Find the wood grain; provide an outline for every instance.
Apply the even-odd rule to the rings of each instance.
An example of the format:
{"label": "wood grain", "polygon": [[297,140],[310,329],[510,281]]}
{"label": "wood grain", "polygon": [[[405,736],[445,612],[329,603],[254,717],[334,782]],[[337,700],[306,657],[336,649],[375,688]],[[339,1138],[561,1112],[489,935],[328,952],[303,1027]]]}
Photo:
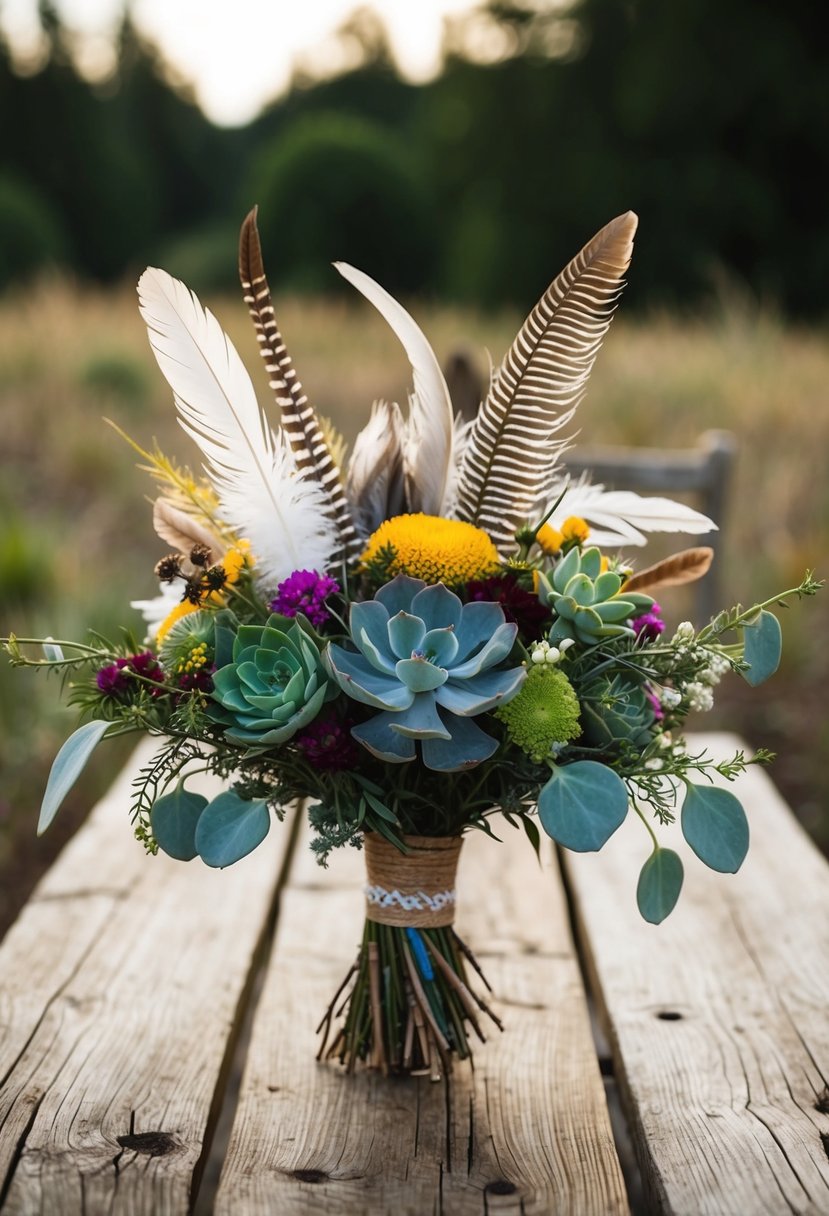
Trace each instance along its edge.
{"label": "wood grain", "polygon": [[[682,844],[679,826],[658,830],[661,840],[683,854],[687,877],[677,910],[658,928],[640,921],[635,905],[636,873],[650,851],[645,829],[632,815],[600,855],[567,856],[565,864],[581,923],[583,943],[603,1007],[653,1206],[659,1211],[694,1216],[829,1213],[829,865],[810,842],[764,773],[753,769],[735,787],[750,819],[753,844],[738,876],[711,874]],[[692,742],[725,759],[742,743],[732,736],[696,736]]]}
{"label": "wood grain", "polygon": [[209,1134],[238,1017],[272,907],[288,836],[286,828],[276,828],[261,849],[225,873],[210,870],[197,860],[184,866],[163,856],[148,859],[132,837],[128,816],[130,775],[149,751],[144,746],[40,884],[0,948],[0,1203],[4,1216],[15,1214],[185,1213]]}
{"label": "wood grain", "polygon": [[509,993],[509,1001],[495,1002],[507,1025],[476,1050],[474,1070],[460,1064],[447,1085],[420,1079],[389,1079],[364,1071],[349,1079],[336,1064],[316,1064],[314,1027],[357,950],[362,926],[362,858],[349,850],[335,859],[329,872],[320,871],[300,846],[282,908],[277,939],[254,1026],[237,1114],[217,1200],[216,1216],[373,1214],[465,1216],[474,1213],[625,1213],[627,1208],[558,871],[549,854],[541,870],[526,840],[507,827],[504,846],[472,833],[461,858],[459,928],[479,956],[497,993]]}

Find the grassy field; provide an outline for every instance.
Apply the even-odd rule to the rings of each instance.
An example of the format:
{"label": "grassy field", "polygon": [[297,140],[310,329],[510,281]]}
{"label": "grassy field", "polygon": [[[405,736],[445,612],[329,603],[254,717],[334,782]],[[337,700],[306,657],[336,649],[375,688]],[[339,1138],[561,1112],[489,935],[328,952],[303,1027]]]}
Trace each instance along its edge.
{"label": "grassy field", "polygon": [[[135,465],[134,454],[101,419],[108,416],[147,447],[155,436],[167,453],[197,464],[197,454],[174,421],[171,398],[150,353],[132,289],[98,292],[56,280],[0,302],[0,633],[82,638],[87,625],[111,632],[119,622],[140,626],[126,601],[154,594],[153,564],[166,548],[151,531],[150,481]],[[722,578],[729,599],[746,602],[798,583],[806,566],[829,569],[829,346],[826,333],[788,328],[775,317],[732,304],[702,319],[660,315],[641,320],[616,319],[599,359],[578,418],[583,442],[690,446],[707,427],[730,428],[739,436],[740,456],[725,535]],[[821,760],[829,744],[825,691],[829,674],[825,637],[829,623],[829,593],[785,613],[786,657],[778,677],[749,697],[736,679],[723,691],[716,711],[696,725],[733,728],[781,753],[773,774],[811,832],[829,846],[829,790]],[[36,874],[48,861],[125,755],[104,748],[48,838],[36,842],[33,831],[42,787],[55,750],[73,724],[73,714],[59,707],[59,685],[1,664],[0,686],[0,931]],[[376,397],[405,400],[409,369],[396,341],[366,305],[279,299],[276,313],[306,388],[319,408],[351,438]],[[462,343],[481,361],[500,358],[522,319],[515,313],[487,317],[422,305],[414,310],[441,358]],[[249,366],[263,403],[268,392],[244,306],[235,298],[209,301]]]}

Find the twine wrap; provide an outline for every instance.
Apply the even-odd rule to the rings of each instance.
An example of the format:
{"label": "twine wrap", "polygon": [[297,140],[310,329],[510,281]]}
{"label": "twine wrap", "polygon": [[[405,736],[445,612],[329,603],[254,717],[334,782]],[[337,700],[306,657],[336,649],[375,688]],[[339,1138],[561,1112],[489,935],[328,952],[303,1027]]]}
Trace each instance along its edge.
{"label": "twine wrap", "polygon": [[461,836],[443,837],[403,836],[409,851],[406,855],[375,832],[366,833],[364,840],[367,874],[366,896],[368,921],[400,927],[434,928],[453,924],[456,904],[456,875],[462,840]]}

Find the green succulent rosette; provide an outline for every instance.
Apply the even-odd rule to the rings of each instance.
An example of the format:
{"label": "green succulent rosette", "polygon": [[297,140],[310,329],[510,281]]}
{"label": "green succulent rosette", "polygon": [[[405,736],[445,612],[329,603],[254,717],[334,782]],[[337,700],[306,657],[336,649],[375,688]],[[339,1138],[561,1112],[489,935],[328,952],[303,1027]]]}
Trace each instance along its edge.
{"label": "green succulent rosette", "polygon": [[289,625],[284,617],[271,616],[265,626],[241,625],[234,639],[231,661],[213,673],[213,698],[216,703],[210,710],[211,717],[223,726],[226,738],[233,742],[263,749],[284,743],[316,717],[324,702],[338,694],[324,670],[319,652],[311,640],[296,623]]}
{"label": "green succulent rosette", "polygon": [[601,571],[602,560],[600,550],[594,546],[584,551],[575,546],[554,568],[551,575],[539,573],[539,596],[542,603],[554,612],[555,619],[548,636],[553,645],[567,638],[588,645],[627,635],[632,637],[634,632],[628,622],[631,617],[653,605],[651,597],[638,592],[624,593],[622,576],[614,571]]}
{"label": "green succulent rosette", "polygon": [[620,675],[609,677],[599,676],[588,684],[582,692],[582,719],[585,742],[591,747],[604,748],[623,741],[639,748],[645,747],[651,741],[656,723],[653,706],[641,685]]}

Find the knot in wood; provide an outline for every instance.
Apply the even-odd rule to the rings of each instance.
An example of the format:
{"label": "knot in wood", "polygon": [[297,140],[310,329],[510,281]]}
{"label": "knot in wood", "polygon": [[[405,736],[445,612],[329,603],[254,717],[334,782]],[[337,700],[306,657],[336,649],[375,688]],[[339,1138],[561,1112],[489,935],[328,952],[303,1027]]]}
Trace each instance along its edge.
{"label": "knot in wood", "polygon": [[436,928],[452,924],[455,916],[456,898],[456,875],[462,840],[461,836],[443,837],[403,836],[408,852],[404,853],[376,833],[366,833],[364,840],[367,875],[366,896],[368,921],[401,927]]}
{"label": "knot in wood", "polygon": [[180,1145],[175,1137],[170,1133],[162,1131],[129,1134],[117,1137],[117,1141],[124,1149],[134,1151],[152,1157],[162,1156],[174,1151]]}

